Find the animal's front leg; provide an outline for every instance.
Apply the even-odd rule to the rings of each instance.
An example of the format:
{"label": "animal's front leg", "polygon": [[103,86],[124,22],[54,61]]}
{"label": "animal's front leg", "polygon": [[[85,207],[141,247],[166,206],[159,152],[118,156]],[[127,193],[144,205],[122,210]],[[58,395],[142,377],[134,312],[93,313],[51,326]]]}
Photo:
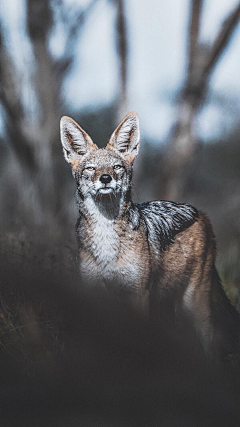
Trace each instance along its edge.
{"label": "animal's front leg", "polygon": [[212,352],[213,340],[213,328],[211,312],[211,294],[208,290],[212,288],[210,283],[201,283],[197,285],[196,283],[190,283],[187,288],[184,294],[183,299],[183,307],[185,311],[189,316],[193,320],[195,329],[196,330],[204,349],[206,353]]}

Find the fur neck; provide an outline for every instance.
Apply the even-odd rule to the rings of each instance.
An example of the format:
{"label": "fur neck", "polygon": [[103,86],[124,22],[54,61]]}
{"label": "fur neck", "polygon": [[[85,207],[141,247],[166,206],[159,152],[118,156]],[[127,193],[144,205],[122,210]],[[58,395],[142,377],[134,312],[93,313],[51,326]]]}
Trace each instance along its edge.
{"label": "fur neck", "polygon": [[129,190],[129,193],[121,194],[123,193],[113,194],[105,194],[107,195],[100,194],[95,197],[90,196],[84,199],[82,199],[77,193],[77,202],[79,209],[80,214],[88,218],[97,219],[101,218],[111,221],[113,221],[120,217],[124,216],[129,209],[131,202],[131,195]]}

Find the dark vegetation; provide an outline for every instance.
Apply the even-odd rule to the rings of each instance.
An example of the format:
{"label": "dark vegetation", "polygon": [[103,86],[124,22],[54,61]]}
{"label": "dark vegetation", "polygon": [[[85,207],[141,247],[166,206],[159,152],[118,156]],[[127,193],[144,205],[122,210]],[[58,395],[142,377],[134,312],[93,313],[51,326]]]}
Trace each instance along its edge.
{"label": "dark vegetation", "polygon": [[192,325],[182,319],[172,330],[163,318],[161,324],[154,324],[116,298],[99,292],[89,293],[80,284],[74,251],[62,240],[55,248],[43,239],[38,240],[32,235],[33,240],[27,248],[25,240],[18,239],[18,245],[22,246],[21,254],[13,241],[9,246],[14,250],[3,251],[1,262],[1,305],[0,309],[1,341],[0,351],[1,359],[1,384],[0,388],[1,404],[1,426],[76,426],[80,425],[93,426],[187,426],[212,426],[239,425],[240,416],[239,401],[240,396],[239,381],[239,371],[231,360],[223,366],[212,364],[203,354],[202,348],[195,337]]}

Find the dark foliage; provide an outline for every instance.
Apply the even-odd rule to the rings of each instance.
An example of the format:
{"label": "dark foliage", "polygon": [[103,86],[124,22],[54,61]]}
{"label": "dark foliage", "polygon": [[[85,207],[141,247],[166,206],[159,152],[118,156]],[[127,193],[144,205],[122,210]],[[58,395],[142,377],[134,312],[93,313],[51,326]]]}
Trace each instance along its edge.
{"label": "dark foliage", "polygon": [[100,291],[91,294],[80,284],[74,247],[71,242],[66,247],[66,239],[56,242],[55,248],[43,239],[32,237],[29,247],[22,250],[23,257],[19,257],[12,245],[6,246],[1,261],[1,298],[0,320],[1,328],[1,385],[0,389],[1,403],[1,426],[7,426],[68,426],[84,425],[89,426],[199,426],[238,426],[240,421],[238,371],[230,361],[225,367],[214,367],[205,357],[190,324],[183,320],[171,329],[161,316],[161,324],[153,324],[125,303]]}

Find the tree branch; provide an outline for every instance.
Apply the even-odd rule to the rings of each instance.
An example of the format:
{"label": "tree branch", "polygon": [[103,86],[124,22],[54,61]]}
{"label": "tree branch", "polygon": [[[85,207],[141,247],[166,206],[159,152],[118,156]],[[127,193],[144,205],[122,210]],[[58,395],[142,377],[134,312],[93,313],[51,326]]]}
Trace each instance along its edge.
{"label": "tree branch", "polygon": [[206,64],[204,67],[202,75],[204,80],[208,78],[213,69],[217,62],[220,56],[223,52],[227,45],[230,39],[232,34],[240,20],[240,3],[238,5],[224,22],[216,39],[211,49],[207,58]]}
{"label": "tree branch", "polygon": [[188,59],[188,72],[190,76],[192,72],[194,67],[195,57],[198,49],[199,35],[200,22],[202,10],[203,1],[201,0],[192,0],[191,5],[191,9],[189,27],[189,43],[188,50],[189,48]]}

